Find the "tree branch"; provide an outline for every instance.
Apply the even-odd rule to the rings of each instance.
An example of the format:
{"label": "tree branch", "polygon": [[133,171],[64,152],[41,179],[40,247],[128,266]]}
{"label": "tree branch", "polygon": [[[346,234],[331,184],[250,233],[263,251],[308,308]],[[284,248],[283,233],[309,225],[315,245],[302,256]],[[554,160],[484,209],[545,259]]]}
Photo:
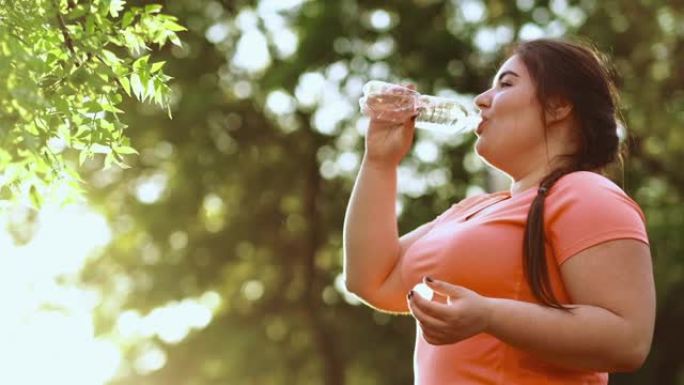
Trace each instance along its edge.
{"label": "tree branch", "polygon": [[81,64],[79,60],[76,52],[74,46],[73,40],[70,35],[68,31],[59,9],[59,5],[57,4],[57,0],[52,1],[56,11],[56,17],[58,24],[60,30],[62,34],[64,39],[64,43],[73,56],[78,67]]}

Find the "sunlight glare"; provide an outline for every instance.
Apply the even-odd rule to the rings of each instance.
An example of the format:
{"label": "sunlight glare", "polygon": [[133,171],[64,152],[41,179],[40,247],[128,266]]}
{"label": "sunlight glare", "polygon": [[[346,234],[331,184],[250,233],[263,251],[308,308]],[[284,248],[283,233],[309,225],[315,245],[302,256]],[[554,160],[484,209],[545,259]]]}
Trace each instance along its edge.
{"label": "sunlight glare", "polygon": [[305,108],[309,108],[315,106],[321,99],[326,82],[325,77],[319,72],[308,72],[300,75],[295,91],[295,96],[299,105]]}
{"label": "sunlight glare", "polygon": [[99,300],[96,292],[63,282],[73,280],[77,277],[87,260],[95,255],[94,251],[106,245],[111,240],[111,233],[105,219],[100,215],[83,206],[75,205],[61,207],[46,205],[35,217],[35,231],[25,244],[16,244],[7,231],[7,216],[0,216],[0,251],[0,301],[3,305],[0,327],[0,383],[5,384],[40,385],[51,383],[77,385],[101,385],[109,381],[118,370],[122,357],[120,351],[113,343],[96,336],[92,312]]}
{"label": "sunlight glare", "polygon": [[176,344],[186,338],[193,329],[202,329],[209,325],[217,308],[221,303],[221,296],[211,291],[202,295],[199,299],[187,298],[180,301],[173,301],[154,309],[148,314],[143,316],[136,310],[125,310],[119,316],[116,323],[116,329],[119,335],[127,340],[149,339],[156,336],[167,344]]}

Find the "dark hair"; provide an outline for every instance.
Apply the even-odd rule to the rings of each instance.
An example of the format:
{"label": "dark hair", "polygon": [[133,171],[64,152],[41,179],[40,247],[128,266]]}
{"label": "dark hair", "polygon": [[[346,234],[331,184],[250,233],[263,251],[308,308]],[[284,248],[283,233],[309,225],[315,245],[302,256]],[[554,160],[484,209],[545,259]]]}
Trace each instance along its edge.
{"label": "dark hair", "polygon": [[537,194],[530,207],[524,236],[523,255],[523,266],[526,278],[535,297],[545,305],[564,310],[570,310],[559,303],[550,284],[546,261],[544,223],[544,201],[555,182],[563,176],[571,172],[582,170],[602,173],[604,169],[618,158],[622,161],[618,131],[618,99],[612,76],[606,61],[595,49],[585,44],[553,39],[539,39],[521,43],[512,50],[522,60],[536,85],[537,97],[544,109],[548,110],[552,102],[560,98],[570,103],[573,108],[573,116],[580,145],[579,149],[576,153],[562,156],[568,159],[564,166],[553,170],[541,180]]}

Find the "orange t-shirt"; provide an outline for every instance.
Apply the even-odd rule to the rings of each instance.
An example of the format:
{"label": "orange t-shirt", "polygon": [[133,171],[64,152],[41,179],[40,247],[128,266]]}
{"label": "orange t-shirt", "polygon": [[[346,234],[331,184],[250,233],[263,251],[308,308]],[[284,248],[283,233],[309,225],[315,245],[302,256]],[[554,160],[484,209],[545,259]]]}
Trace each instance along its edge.
{"label": "orange t-shirt", "polygon": [[[435,219],[432,229],[408,248],[400,262],[401,275],[407,292],[425,276],[429,276],[469,288],[482,295],[538,303],[525,279],[522,266],[523,236],[529,207],[537,192],[536,186],[513,196],[507,191],[469,197],[451,207]],[[546,236],[546,255],[550,281],[558,300],[566,304],[571,303],[561,278],[559,265],[582,250],[606,241],[627,238],[636,239],[648,244],[644,214],[636,203],[608,178],[593,172],[579,171],[562,176],[550,189],[545,200],[544,220]],[[437,346],[426,343],[417,325],[414,359],[415,385],[472,385],[497,384],[537,385],[574,384],[591,385],[608,383],[608,373],[573,371],[561,368],[507,344],[488,334],[482,333],[454,344]]]}

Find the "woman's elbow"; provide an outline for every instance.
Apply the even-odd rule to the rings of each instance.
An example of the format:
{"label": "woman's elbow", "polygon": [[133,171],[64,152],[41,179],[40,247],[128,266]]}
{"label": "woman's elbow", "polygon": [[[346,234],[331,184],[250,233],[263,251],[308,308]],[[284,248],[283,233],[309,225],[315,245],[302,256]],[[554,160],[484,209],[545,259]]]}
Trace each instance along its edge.
{"label": "woman's elbow", "polygon": [[367,286],[355,285],[346,280],[344,282],[346,291],[357,297],[364,304],[378,311],[393,314],[408,314],[408,307],[406,301],[401,299],[395,298],[395,296],[388,296],[379,289],[372,289]]}
{"label": "woman's elbow", "polygon": [[353,294],[362,299],[366,299],[369,294],[368,285],[364,285],[362,282],[358,282],[358,280],[349,279],[346,275],[346,273],[343,281],[345,290],[350,293]]}
{"label": "woman's elbow", "polygon": [[650,342],[647,344],[634,344],[631,348],[625,349],[620,356],[617,372],[633,372],[639,370],[643,366],[647,359],[650,352]]}
{"label": "woman's elbow", "polygon": [[345,278],[343,281],[344,283],[344,289],[348,292],[355,295],[359,296],[359,285],[354,283],[354,282],[349,280]]}

